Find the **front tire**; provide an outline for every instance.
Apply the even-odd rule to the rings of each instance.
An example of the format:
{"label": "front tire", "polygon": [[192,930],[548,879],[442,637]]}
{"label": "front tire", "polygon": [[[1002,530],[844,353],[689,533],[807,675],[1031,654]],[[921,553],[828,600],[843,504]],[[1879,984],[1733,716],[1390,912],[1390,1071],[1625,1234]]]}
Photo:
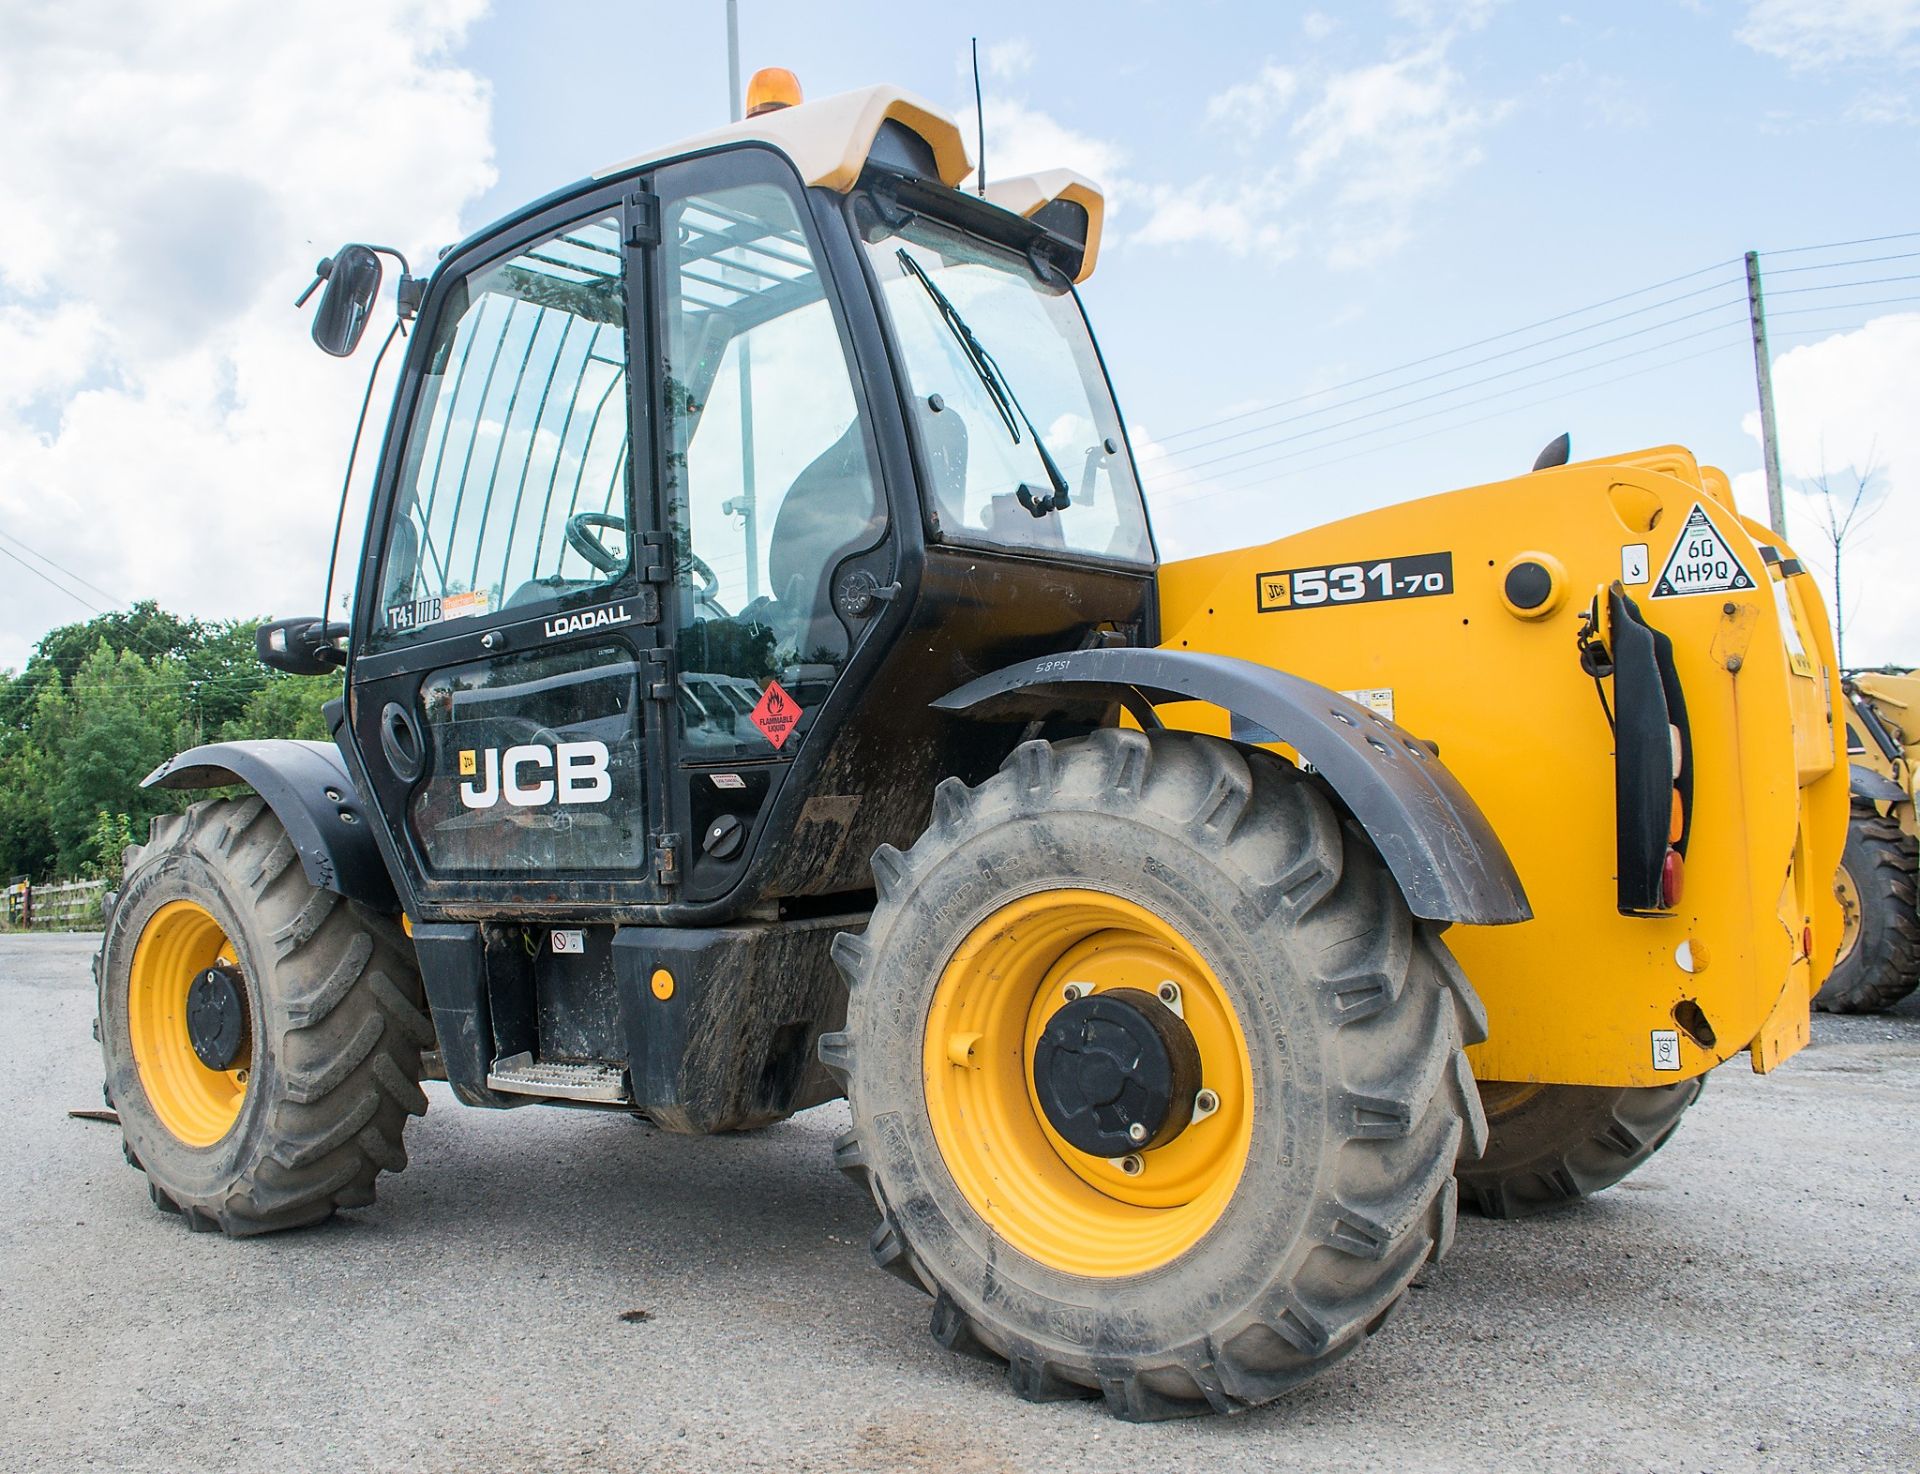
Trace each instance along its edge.
{"label": "front tire", "polygon": [[[821,1056],[847,1084],[854,1127],[836,1148],[839,1164],[870,1189],[883,1218],[869,1243],[874,1260],[935,1296],[931,1330],[944,1345],[1004,1361],[1012,1390],[1029,1399],[1101,1395],[1115,1415],[1139,1420],[1243,1409],[1274,1399],[1353,1349],[1382,1323],[1416,1274],[1452,1240],[1456,1158],[1479,1151],[1484,1127],[1462,1047],[1485,1036],[1479,1003],[1432,928],[1414,920],[1380,859],[1310,779],[1276,759],[1203,736],[1106,729],[1078,742],[1027,742],[978,790],[950,779],[936,792],[934,824],[906,854],[884,846],[873,861],[880,898],[864,938],[842,937],[835,952],[851,983],[847,1031],[822,1039]],[[1075,1149],[1037,1099],[1034,1043],[1078,990],[1143,999],[1172,983],[1215,1109],[1153,1146],[1114,1158]]]}
{"label": "front tire", "polygon": [[1920,865],[1914,838],[1904,833],[1895,819],[1881,815],[1870,801],[1855,801],[1836,886],[1845,919],[1839,957],[1814,1001],[1815,1008],[1832,1013],[1882,1012],[1913,992],[1920,979],[1920,910],[1916,910],[1916,870]]}
{"label": "front tire", "polygon": [[[284,828],[261,798],[207,800],[154,821],[148,845],[128,849],[124,882],[106,928],[98,970],[99,1020],[108,1100],[120,1116],[128,1161],[145,1172],[154,1203],[198,1229],[246,1235],[315,1223],[341,1208],[371,1204],[377,1175],[405,1166],[404,1126],[427,1105],[419,1085],[422,1051],[433,1038],[410,945],[395,923],[308,882]],[[209,1062],[206,1026],[189,1027],[189,1005],[205,1009],[193,982],[211,969],[223,974],[227,1012],[240,1012],[226,1047]]]}

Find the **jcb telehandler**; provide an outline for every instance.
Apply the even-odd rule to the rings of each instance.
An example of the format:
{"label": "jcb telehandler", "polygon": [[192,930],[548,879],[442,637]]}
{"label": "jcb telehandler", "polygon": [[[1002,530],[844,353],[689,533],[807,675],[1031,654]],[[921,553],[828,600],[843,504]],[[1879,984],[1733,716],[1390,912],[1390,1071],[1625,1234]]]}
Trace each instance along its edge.
{"label": "jcb telehandler", "polygon": [[[1160,566],[1122,422],[1074,286],[1095,270],[1102,196],[1066,170],[959,189],[971,166],[954,120],[902,91],[880,87],[756,115],[558,191],[459,245],[396,294],[413,330],[378,466],[349,625],[282,619],[261,632],[269,665],[345,674],[330,744],[228,742],[183,752],[147,780],[168,789],[241,789],[161,820],[128,859],[97,967],[108,1090],[156,1204],[201,1229],[258,1234],[370,1203],[433,1068],[471,1106],[550,1102],[636,1113],[683,1133],[749,1129],[845,1093],[853,1121],[835,1156],[878,1205],[872,1260],[927,1291],[941,1342],[1001,1359],[1025,1398],[1097,1396],[1129,1419],[1244,1408],[1270,1400],[1357,1346],[1452,1239],[1457,1198],[1500,1215],[1579,1197],[1617,1180],[1660,1146],[1712,1067],[1743,1051],[1764,1071],[1798,1048],[1840,929],[1832,882],[1846,816],[1825,619],[1809,580],[1733,508],[1725,478],[1676,449],[1566,466],[1358,516],[1265,546]],[[351,246],[329,260],[314,336],[350,353],[376,301],[380,255]]]}

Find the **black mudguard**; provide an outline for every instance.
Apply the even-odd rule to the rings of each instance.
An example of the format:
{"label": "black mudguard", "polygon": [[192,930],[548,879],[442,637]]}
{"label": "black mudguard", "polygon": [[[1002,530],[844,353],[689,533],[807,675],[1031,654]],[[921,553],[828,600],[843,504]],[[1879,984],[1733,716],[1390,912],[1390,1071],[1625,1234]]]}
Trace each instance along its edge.
{"label": "black mudguard", "polygon": [[1859,763],[1850,763],[1850,792],[1853,797],[1879,802],[1900,803],[1907,801],[1909,796],[1894,781],[1866,766]]}
{"label": "black mudguard", "polygon": [[327,743],[287,740],[253,740],[206,744],[176,755],[145,778],[141,786],[187,791],[232,786],[248,787],[260,795],[285,827],[311,883],[389,915],[401,910],[392,881],[379,853],[369,821],[338,749]]}
{"label": "black mudguard", "polygon": [[1319,684],[1252,662],[1216,654],[1158,649],[1114,648],[1081,651],[1033,659],[977,679],[933,703],[938,709],[986,718],[1070,716],[1100,721],[1116,703],[1150,719],[1149,704],[1185,700],[1208,701],[1295,749],[1351,810],[1392,872],[1414,914],[1428,920],[1483,925],[1518,923],[1533,915],[1520,880],[1484,813],[1429,747],[1395,724]]}

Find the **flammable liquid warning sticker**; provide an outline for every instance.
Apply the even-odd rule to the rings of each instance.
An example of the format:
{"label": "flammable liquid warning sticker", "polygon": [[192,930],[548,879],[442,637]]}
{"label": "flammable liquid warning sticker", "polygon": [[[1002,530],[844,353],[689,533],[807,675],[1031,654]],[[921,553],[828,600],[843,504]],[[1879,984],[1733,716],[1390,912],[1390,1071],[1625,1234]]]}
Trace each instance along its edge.
{"label": "flammable liquid warning sticker", "polygon": [[802,709],[781,686],[777,680],[770,680],[761,697],[750,714],[750,719],[776,750],[780,749],[791,734],[802,713]]}
{"label": "flammable liquid warning sticker", "polygon": [[1649,596],[1659,598],[1753,590],[1757,586],[1754,577],[1745,569],[1721,533],[1713,525],[1702,506],[1696,502]]}

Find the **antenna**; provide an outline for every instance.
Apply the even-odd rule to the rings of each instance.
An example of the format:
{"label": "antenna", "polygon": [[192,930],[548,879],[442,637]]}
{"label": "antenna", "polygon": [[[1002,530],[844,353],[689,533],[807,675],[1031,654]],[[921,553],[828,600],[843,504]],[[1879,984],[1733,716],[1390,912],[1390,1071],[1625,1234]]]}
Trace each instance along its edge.
{"label": "antenna", "polygon": [[986,187],[984,113],[982,99],[980,71],[977,37],[971,38],[973,78],[975,92],[978,147],[978,159],[976,171],[977,193],[984,198]]}

